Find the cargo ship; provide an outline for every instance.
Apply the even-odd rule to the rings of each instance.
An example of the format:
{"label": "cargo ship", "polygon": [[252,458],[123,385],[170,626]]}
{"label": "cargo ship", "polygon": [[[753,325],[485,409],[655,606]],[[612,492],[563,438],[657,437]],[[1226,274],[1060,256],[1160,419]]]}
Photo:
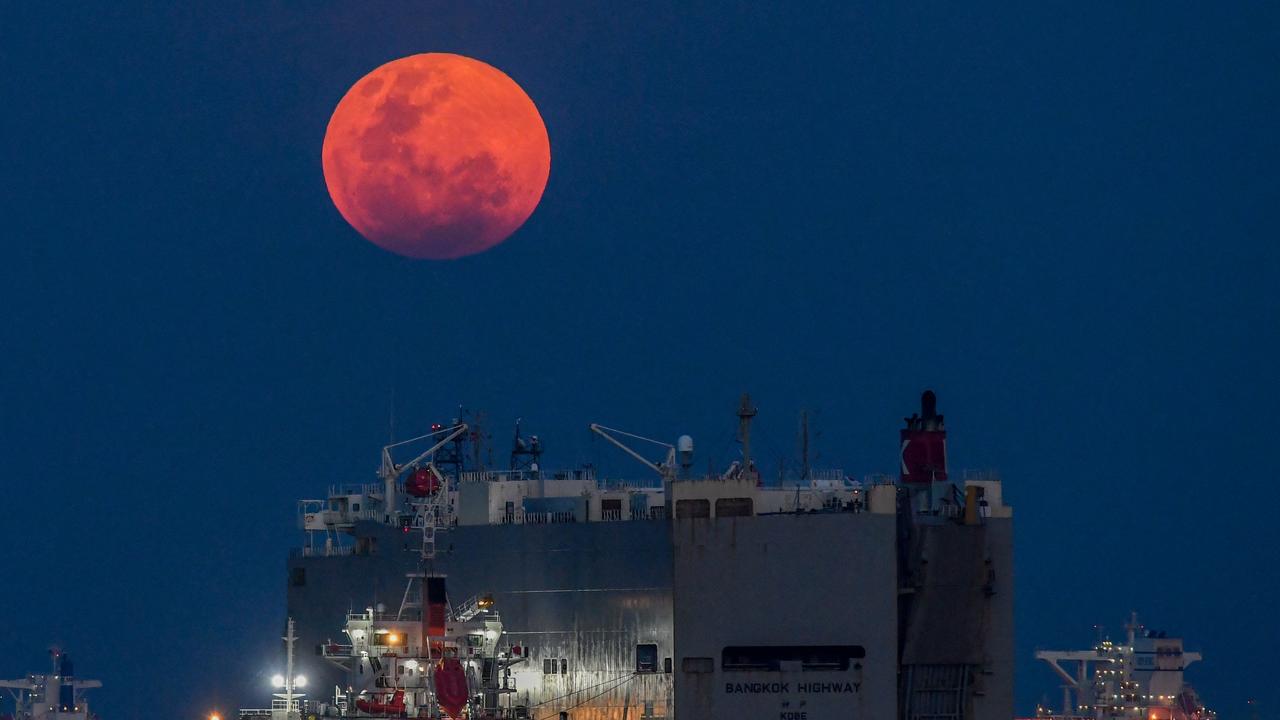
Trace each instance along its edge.
{"label": "cargo ship", "polygon": [[1040,720],[1109,720],[1117,718],[1139,718],[1143,720],[1216,720],[1216,713],[1207,708],[1195,690],[1184,678],[1185,668],[1201,659],[1200,653],[1185,650],[1183,640],[1145,627],[1138,622],[1137,614],[1133,613],[1125,626],[1126,636],[1120,643],[1101,637],[1091,649],[1070,651],[1037,650],[1036,657],[1048,664],[1062,682],[1062,705],[1057,711],[1044,706],[1037,708],[1036,718]]}
{"label": "cargo ship", "polygon": [[307,676],[311,700],[287,699],[285,716],[615,720],[699,720],[869,718],[1005,720],[1013,716],[1012,509],[1003,501],[1001,480],[991,472],[948,472],[945,421],[931,392],[923,393],[920,411],[904,419],[895,474],[858,477],[811,467],[806,456],[791,477],[765,477],[752,450],[752,421],[758,411],[745,394],[735,408],[738,455],[721,469],[697,472],[692,437],[661,441],[593,423],[590,429],[635,462],[644,480],[605,478],[590,467],[548,470],[539,438],[516,431],[505,468],[485,461],[485,433],[465,414],[382,449],[375,483],[331,486],[324,497],[299,501],[298,519],[306,540],[287,560],[287,612],[301,652],[294,672]]}

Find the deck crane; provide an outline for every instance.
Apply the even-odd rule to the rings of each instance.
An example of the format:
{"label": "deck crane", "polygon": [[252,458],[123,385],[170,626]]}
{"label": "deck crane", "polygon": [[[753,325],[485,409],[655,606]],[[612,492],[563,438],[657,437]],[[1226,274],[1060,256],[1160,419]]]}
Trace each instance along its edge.
{"label": "deck crane", "polygon": [[[679,458],[679,467],[686,468],[692,464],[692,439],[688,436],[682,436],[675,445],[593,423],[589,425],[589,429],[657,473],[664,480],[676,479],[677,471],[677,458]],[[666,449],[665,457],[659,464],[649,460],[613,435],[621,436],[657,445]]]}
{"label": "deck crane", "polygon": [[[397,512],[396,501],[397,484],[404,471],[416,468],[426,459],[425,468],[434,478],[438,490],[419,502],[410,501],[412,515],[405,527],[406,533],[412,528],[419,528],[423,531],[418,570],[407,574],[408,580],[397,616],[397,620],[414,610],[422,613],[425,579],[430,575],[425,569],[435,558],[436,533],[449,527],[452,505],[446,480],[430,458],[438,451],[468,431],[469,425],[460,422],[448,427],[433,425],[430,433],[384,446],[379,474],[384,481],[385,507],[389,518]],[[392,449],[427,440],[436,440],[431,446],[408,462],[396,464],[392,455]]]}
{"label": "deck crane", "polygon": [[[401,475],[407,470],[416,467],[443,447],[465,433],[470,427],[465,423],[459,423],[452,426],[435,428],[427,434],[385,446],[382,452],[382,462],[379,474],[384,482],[384,504],[388,513],[394,512],[396,504],[396,485]],[[423,452],[408,462],[399,464],[395,463],[392,454],[392,449],[436,437],[441,438]],[[439,472],[429,462],[429,469],[439,477]]]}

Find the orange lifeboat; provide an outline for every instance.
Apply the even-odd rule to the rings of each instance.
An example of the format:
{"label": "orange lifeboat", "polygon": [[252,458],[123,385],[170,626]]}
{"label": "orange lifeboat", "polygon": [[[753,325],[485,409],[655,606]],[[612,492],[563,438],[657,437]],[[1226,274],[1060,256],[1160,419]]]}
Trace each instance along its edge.
{"label": "orange lifeboat", "polygon": [[396,690],[393,694],[373,699],[356,699],[356,705],[358,709],[371,715],[403,717],[406,713],[406,708],[403,690]]}
{"label": "orange lifeboat", "polygon": [[418,467],[405,482],[405,490],[409,495],[419,498],[429,497],[437,493],[440,488],[439,480],[429,467]]}

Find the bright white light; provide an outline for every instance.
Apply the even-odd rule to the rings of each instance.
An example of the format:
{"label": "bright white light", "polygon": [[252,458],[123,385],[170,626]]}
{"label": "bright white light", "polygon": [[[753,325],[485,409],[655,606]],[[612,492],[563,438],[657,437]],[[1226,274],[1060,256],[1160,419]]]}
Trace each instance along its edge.
{"label": "bright white light", "polygon": [[307,682],[306,676],[299,675],[294,678],[294,685],[297,687],[305,687]]}
{"label": "bright white light", "polygon": [[408,670],[415,670],[419,667],[419,663],[415,660],[408,660],[404,663],[404,667]]}
{"label": "bright white light", "polygon": [[498,636],[498,632],[491,630],[487,630],[484,634],[487,639],[492,640],[496,639]]}
{"label": "bright white light", "polygon": [[271,681],[273,686],[280,687],[284,687],[285,683],[285,679],[283,675],[277,674],[272,677]]}

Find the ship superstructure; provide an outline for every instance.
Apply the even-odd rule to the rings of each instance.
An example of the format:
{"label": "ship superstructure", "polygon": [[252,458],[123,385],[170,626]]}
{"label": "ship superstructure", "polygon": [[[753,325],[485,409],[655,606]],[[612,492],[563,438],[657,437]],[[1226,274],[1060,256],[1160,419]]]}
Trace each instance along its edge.
{"label": "ship superstructure", "polygon": [[1101,638],[1091,649],[1074,651],[1041,650],[1036,653],[1037,658],[1047,663],[1064,683],[1061,712],[1039,707],[1037,717],[1052,720],[1110,720],[1122,718],[1137,718],[1143,720],[1214,720],[1216,714],[1205,706],[1192,686],[1184,681],[1184,669],[1201,659],[1200,653],[1184,650],[1182,639],[1142,627],[1135,612],[1126,625],[1126,638],[1121,643]]}
{"label": "ship superstructure", "polygon": [[26,677],[12,680],[0,680],[0,688],[8,689],[15,706],[14,720],[88,720],[97,717],[90,712],[88,700],[85,695],[87,690],[102,687],[102,683],[97,680],[76,678],[72,659],[60,650],[55,648],[50,650],[51,671],[46,675],[33,674]]}
{"label": "ship superstructure", "polygon": [[[809,467],[782,482],[764,477],[750,448],[754,405],[744,395],[736,410],[741,456],[725,468],[704,474],[694,471],[693,440],[685,435],[670,444],[596,424],[590,429],[644,465],[652,479],[643,483],[604,480],[590,466],[557,472],[543,468],[542,442],[517,430],[509,467],[499,471],[480,464],[482,432],[461,418],[383,450],[379,483],[332,488],[325,499],[300,501],[300,520],[308,542],[289,559],[288,606],[303,643],[319,650],[305,671],[335,691],[322,713],[346,716],[447,716],[421,689],[406,683],[391,689],[359,688],[354,630],[404,632],[433,623],[430,579],[444,577],[454,598],[483,598],[502,614],[495,644],[483,644],[466,681],[474,717],[610,719],[776,717],[811,720],[828,717],[1004,719],[1012,716],[1012,511],[1002,502],[1000,480],[988,473],[947,474],[945,427],[932,393],[925,393],[920,412],[906,419],[898,476],[853,477]],[[427,639],[416,652],[417,669],[434,644]]]}
{"label": "ship superstructure", "polygon": [[379,717],[438,717],[461,718],[465,710],[470,718],[495,717],[509,709],[500,700],[514,689],[510,669],[527,661],[521,645],[511,643],[504,635],[502,621],[491,596],[472,598],[455,607],[448,600],[445,577],[413,572],[408,579],[407,599],[394,614],[373,607],[348,615],[343,631],[346,642],[327,642],[320,647],[321,656],[344,672],[345,684],[336,687],[332,700],[318,707],[322,714]]}

